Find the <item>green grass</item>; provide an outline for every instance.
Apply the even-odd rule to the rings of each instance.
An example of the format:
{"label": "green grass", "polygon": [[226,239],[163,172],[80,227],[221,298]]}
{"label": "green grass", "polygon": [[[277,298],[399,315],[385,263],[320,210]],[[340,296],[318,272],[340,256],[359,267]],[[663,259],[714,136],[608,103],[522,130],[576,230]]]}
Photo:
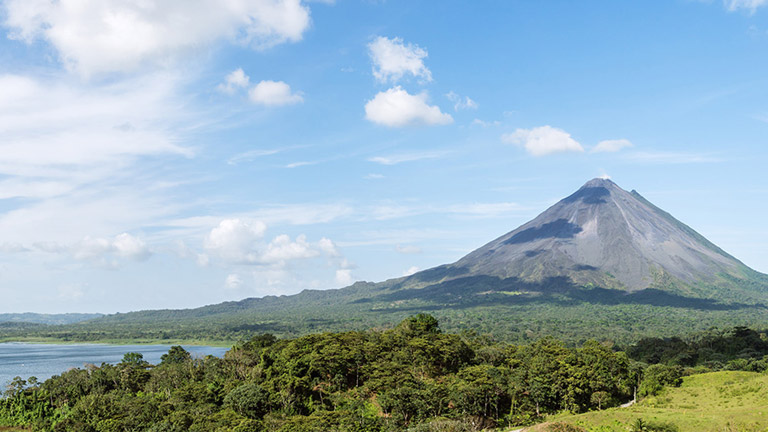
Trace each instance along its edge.
{"label": "green grass", "polygon": [[630,424],[640,418],[647,422],[671,423],[677,426],[680,432],[733,431],[746,432],[768,430],[768,375],[749,372],[725,371],[697,375],[686,377],[681,387],[666,389],[657,396],[647,398],[630,408],[615,408],[575,415],[569,414],[555,415],[546,420],[553,422],[562,422],[579,426],[588,431],[627,431]]}

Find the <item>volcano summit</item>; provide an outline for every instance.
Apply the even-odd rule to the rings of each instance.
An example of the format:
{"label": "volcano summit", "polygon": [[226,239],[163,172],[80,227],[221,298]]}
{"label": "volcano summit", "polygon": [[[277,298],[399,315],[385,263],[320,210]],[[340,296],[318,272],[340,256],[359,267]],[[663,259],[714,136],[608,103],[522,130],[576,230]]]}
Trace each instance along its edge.
{"label": "volcano summit", "polygon": [[673,281],[681,286],[702,283],[713,283],[723,278],[747,279],[752,271],[743,264],[667,213],[654,206],[635,191],[627,192],[608,179],[597,178],[588,182],[573,194],[560,201],[531,221],[474,251],[451,266],[466,269],[468,275],[477,274],[497,276],[501,278],[515,277],[531,281],[540,281],[549,277],[566,276],[579,285],[590,284],[607,288],[619,288],[633,291],[666,285]]}

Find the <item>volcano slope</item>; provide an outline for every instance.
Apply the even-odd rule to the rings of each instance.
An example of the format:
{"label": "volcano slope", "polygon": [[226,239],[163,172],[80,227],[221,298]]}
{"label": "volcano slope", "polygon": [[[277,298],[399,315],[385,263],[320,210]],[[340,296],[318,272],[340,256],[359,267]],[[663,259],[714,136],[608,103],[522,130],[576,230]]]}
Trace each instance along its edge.
{"label": "volcano slope", "polygon": [[113,315],[69,326],[50,326],[38,331],[37,336],[78,340],[234,340],[265,332],[287,337],[326,329],[334,331],[392,326],[411,314],[426,312],[438,318],[443,329],[450,331],[469,329],[514,343],[549,335],[575,343],[591,338],[625,343],[647,336],[679,335],[716,326],[768,327],[768,276],[754,271],[634,191],[627,192],[608,179],[594,179],[529,222],[474,251],[454,263],[422,271],[411,276],[378,283],[360,282],[346,288],[322,291],[308,290],[293,296],[254,298],[185,310],[155,310]]}

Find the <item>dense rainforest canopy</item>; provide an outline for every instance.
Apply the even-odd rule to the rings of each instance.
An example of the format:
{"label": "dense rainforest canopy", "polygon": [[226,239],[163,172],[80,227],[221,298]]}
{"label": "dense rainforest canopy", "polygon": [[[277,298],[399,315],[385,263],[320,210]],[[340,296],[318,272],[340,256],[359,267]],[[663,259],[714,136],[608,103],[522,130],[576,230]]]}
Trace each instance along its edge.
{"label": "dense rainforest canopy", "polygon": [[137,353],[127,353],[121,363],[74,369],[41,383],[34,378],[13,380],[0,403],[0,425],[30,426],[35,430],[72,431],[387,431],[470,431],[534,422],[544,414],[565,410],[576,412],[610,407],[630,400],[639,386],[640,395],[656,393],[662,386],[679,384],[685,366],[765,370],[768,347],[764,334],[745,328],[704,334],[696,340],[650,340],[635,344],[627,352],[643,363],[632,360],[627,354],[591,340],[573,349],[550,337],[523,346],[499,343],[474,333],[443,334],[433,316],[420,314],[407,319],[391,330],[362,332],[320,333],[282,341],[267,333],[237,344],[223,357],[193,358],[179,346],[173,347],[156,366],[150,365]]}

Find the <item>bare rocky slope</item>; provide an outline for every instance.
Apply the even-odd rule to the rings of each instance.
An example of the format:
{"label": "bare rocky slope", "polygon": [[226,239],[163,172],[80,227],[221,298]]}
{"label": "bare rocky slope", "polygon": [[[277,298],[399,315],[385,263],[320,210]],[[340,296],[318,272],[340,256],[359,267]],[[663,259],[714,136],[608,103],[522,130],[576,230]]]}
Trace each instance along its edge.
{"label": "bare rocky slope", "polygon": [[726,253],[693,230],[651,204],[635,191],[627,192],[608,179],[597,178],[588,182],[573,194],[555,204],[531,221],[481,247],[448,267],[465,276],[486,275],[502,278],[515,277],[527,281],[540,281],[551,277],[566,276],[579,285],[590,284],[633,291],[670,284],[670,279],[685,285],[715,282],[723,277],[746,278],[751,271],[738,260]]}

